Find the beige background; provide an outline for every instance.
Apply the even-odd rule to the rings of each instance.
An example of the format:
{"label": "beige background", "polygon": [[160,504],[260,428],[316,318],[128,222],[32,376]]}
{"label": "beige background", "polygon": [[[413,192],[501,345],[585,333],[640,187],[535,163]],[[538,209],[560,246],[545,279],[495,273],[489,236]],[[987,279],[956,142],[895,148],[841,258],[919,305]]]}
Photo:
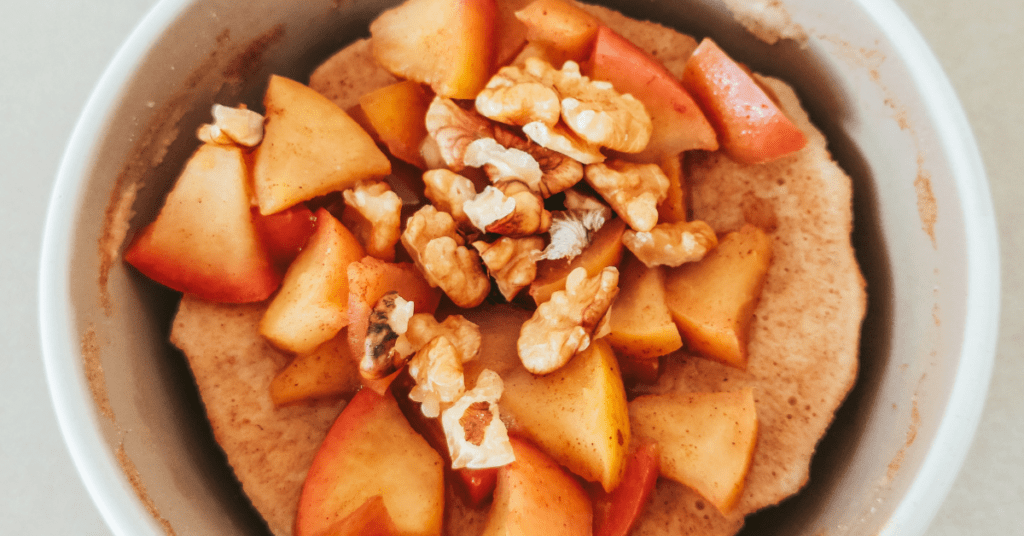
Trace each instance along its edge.
{"label": "beige background", "polygon": [[[0,259],[0,450],[0,534],[65,535],[110,535],[83,487],[60,436],[46,387],[38,338],[36,293],[39,247],[46,206],[60,157],[75,120],[106,63],[155,0],[38,0],[6,3],[0,23],[0,140]],[[1024,536],[1024,446],[1024,403],[1021,396],[1024,374],[1019,348],[1024,334],[1019,318],[1024,314],[1024,282],[1018,266],[1024,259],[1024,234],[1016,228],[1024,219],[1024,83],[1024,4],[1019,0],[898,0],[934,49],[959,94],[975,132],[988,171],[1002,240],[1004,301],[999,350],[990,394],[978,435],[952,491],[927,534],[931,536]]]}

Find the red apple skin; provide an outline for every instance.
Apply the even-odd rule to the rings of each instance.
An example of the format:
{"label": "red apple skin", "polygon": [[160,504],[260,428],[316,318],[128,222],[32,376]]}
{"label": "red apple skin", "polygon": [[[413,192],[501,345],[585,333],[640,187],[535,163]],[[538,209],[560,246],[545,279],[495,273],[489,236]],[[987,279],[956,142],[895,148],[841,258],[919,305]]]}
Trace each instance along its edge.
{"label": "red apple skin", "polygon": [[594,495],[594,536],[627,536],[646,505],[656,485],[660,467],[660,454],[656,443],[644,442],[633,451],[628,459],[624,477],[620,485],[609,494],[600,489]]}
{"label": "red apple skin", "polygon": [[611,82],[618,92],[631,94],[642,102],[652,118],[653,128],[651,140],[641,153],[625,156],[630,159],[647,162],[659,162],[661,158],[694,149],[717,150],[718,143],[715,131],[694,99],[678,80],[660,63],[635,45],[606,26],[602,26],[598,29],[589,63],[592,78]]}
{"label": "red apple skin", "polygon": [[415,381],[404,368],[391,383],[390,388],[400,408],[412,427],[445,459],[446,479],[453,483],[455,490],[467,504],[473,507],[480,507],[491,498],[496,485],[498,468],[474,469],[464,468],[451,470],[451,461],[445,434],[439,419],[425,417],[420,408],[421,404],[410,399],[408,395],[415,383]]}
{"label": "red apple skin", "polygon": [[330,429],[314,458],[304,483],[299,501],[294,530],[295,536],[320,536],[344,520],[375,496],[381,496],[387,512],[400,533],[406,536],[439,536],[442,529],[444,501],[443,459],[408,423],[391,394],[380,395],[370,389],[362,389],[351,399]]}
{"label": "red apple skin", "polygon": [[236,147],[204,144],[190,158],[156,219],[139,232],[125,251],[124,259],[149,278],[176,291],[193,294],[205,300],[226,303],[258,302],[267,299],[277,288],[282,278],[256,229],[245,182],[247,175],[245,160],[241,150]]}
{"label": "red apple skin", "polygon": [[279,269],[286,268],[295,258],[312,235],[316,225],[316,219],[312,211],[304,204],[299,204],[276,213],[268,215],[261,215],[255,206],[252,210],[256,227],[269,253],[275,264]]}
{"label": "red apple skin", "polygon": [[739,162],[753,164],[767,162],[803,148],[807,140],[804,134],[779,108],[774,101],[743,67],[731,58],[711,39],[705,38],[687,61],[684,71],[682,82],[701,106],[718,133],[722,149],[733,159]]}
{"label": "red apple skin", "polygon": [[593,511],[590,498],[576,478],[559,465],[546,454],[522,438],[510,435],[510,441],[516,460],[498,470],[498,480],[483,536],[539,535],[560,536],[591,536]]}

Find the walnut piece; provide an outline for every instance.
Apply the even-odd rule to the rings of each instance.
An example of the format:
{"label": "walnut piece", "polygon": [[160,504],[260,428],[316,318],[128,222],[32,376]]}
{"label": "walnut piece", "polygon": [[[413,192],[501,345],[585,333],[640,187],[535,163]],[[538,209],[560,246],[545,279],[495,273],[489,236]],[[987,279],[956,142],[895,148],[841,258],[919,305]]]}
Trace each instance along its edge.
{"label": "walnut piece", "polygon": [[439,211],[430,204],[421,208],[408,219],[401,240],[405,248],[430,285],[441,288],[458,307],[472,308],[483,302],[490,290],[490,280],[482,268],[478,254],[464,245],[464,239],[457,233],[454,220],[449,214]]}
{"label": "walnut piece", "polygon": [[477,167],[485,167],[488,176],[492,182],[508,179],[516,179],[521,180],[535,189],[539,189],[543,173],[538,161],[529,153],[515,148],[508,148],[500,144],[493,138],[480,138],[467,145],[463,157],[463,161],[466,166]]}
{"label": "walnut piece", "polygon": [[551,213],[545,209],[543,198],[532,190],[523,182],[516,180],[505,180],[495,184],[493,188],[501,192],[505,198],[513,200],[512,211],[495,220],[484,227],[486,232],[515,237],[523,237],[547,232],[551,223]]}
{"label": "walnut piece", "polygon": [[690,221],[692,222],[659,223],[651,231],[641,232],[627,229],[623,235],[622,242],[639,260],[649,267],[664,265],[675,267],[685,263],[699,261],[711,250],[717,247],[718,241],[714,230],[703,221]]}
{"label": "walnut piece", "polygon": [[590,345],[591,336],[600,326],[618,292],[618,270],[614,267],[607,267],[593,277],[587,277],[586,268],[578,267],[567,276],[565,290],[554,292],[549,300],[539,305],[532,317],[522,325],[517,344],[518,355],[527,370],[534,374],[546,374],[554,371],[566,364],[578,352],[586,349]]}
{"label": "walnut piece", "polygon": [[657,205],[666,198],[669,186],[669,179],[657,164],[640,164],[616,160],[611,160],[604,163],[590,165],[585,168],[585,179],[635,231],[649,231],[658,223]]}
{"label": "walnut piece", "polygon": [[495,140],[503,146],[520,150],[532,155],[540,167],[542,174],[537,190],[542,196],[546,198],[570,188],[583,179],[583,166],[579,161],[558,152],[542,147],[503,128],[496,127],[494,133]]}
{"label": "walnut piece", "polygon": [[452,469],[467,468],[481,469],[506,465],[515,460],[505,425],[500,418],[498,405],[503,389],[503,384],[500,375],[486,368],[478,376],[475,387],[468,391],[451,406],[442,412],[441,420],[452,461]]}
{"label": "walnut piece", "polygon": [[483,191],[463,204],[462,210],[473,226],[482,232],[486,232],[487,228],[495,222],[513,214],[516,208],[516,200],[505,195],[502,190],[494,186],[487,186]]}
{"label": "walnut piece", "polygon": [[549,81],[543,79],[543,62],[526,61],[522,68],[515,66],[502,67],[488,82],[475,99],[476,110],[482,115],[496,121],[519,126],[536,121],[551,126],[558,122],[561,110],[559,96]]}
{"label": "walnut piece", "polygon": [[481,333],[478,326],[461,315],[450,315],[442,322],[438,322],[432,314],[421,313],[412,316],[409,320],[403,337],[398,340],[401,345],[402,338],[406,340],[411,353],[415,353],[436,337],[445,337],[457,348],[461,363],[475,359],[480,354],[482,339]]}
{"label": "walnut piece", "polygon": [[602,162],[607,158],[600,151],[600,147],[582,140],[561,123],[551,126],[538,122],[532,122],[523,125],[523,131],[529,139],[542,147],[552,150],[569,157],[583,164],[588,164]]}
{"label": "walnut piece", "polygon": [[650,117],[642,103],[631,95],[618,93],[609,82],[595,81],[581,75],[578,64],[568,60],[560,70],[554,72],[553,81],[556,89],[561,97],[561,117],[565,124],[586,142],[622,152],[633,153],[642,151],[649,141],[653,129]]}
{"label": "walnut piece", "polygon": [[537,271],[537,262],[540,258],[541,251],[544,246],[544,240],[537,236],[530,236],[521,238],[501,237],[492,243],[477,241],[472,244],[478,251],[490,275],[494,278],[499,290],[507,301],[511,302],[520,291],[531,284],[535,280]]}
{"label": "walnut piece", "polygon": [[343,196],[346,206],[341,221],[354,233],[369,255],[382,260],[391,261],[395,259],[395,246],[401,237],[401,218],[402,200],[384,181],[362,181],[354,187],[343,192]]}
{"label": "walnut piece", "polygon": [[214,120],[212,124],[205,124],[200,126],[197,132],[197,136],[202,142],[220,144],[235,144],[247,147],[255,147],[261,143],[264,132],[264,117],[258,113],[241,106],[237,108],[214,104],[210,110]]}
{"label": "walnut piece", "polygon": [[477,192],[473,183],[470,179],[446,169],[434,169],[424,172],[423,177],[425,188],[425,195],[435,207],[442,211],[449,213],[460,226],[471,226],[470,220],[463,210],[463,204],[477,196]]}
{"label": "walnut piece", "polygon": [[490,121],[474,112],[462,108],[449,98],[435,97],[429,106],[425,118],[425,124],[429,135],[436,143],[437,149],[443,160],[452,171],[458,172],[466,166],[464,159],[467,146],[478,139],[493,137],[493,128]]}
{"label": "walnut piece", "polygon": [[465,383],[461,358],[458,350],[446,336],[442,335],[433,338],[408,361],[408,373],[417,382],[408,395],[411,400],[421,403],[421,411],[427,418],[437,418],[440,414],[441,406],[454,402],[465,393]]}
{"label": "walnut piece", "polygon": [[359,369],[361,376],[368,379],[378,379],[386,377],[403,366],[411,353],[396,347],[396,342],[407,330],[409,321],[413,314],[414,304],[400,297],[396,291],[390,291],[378,300],[370,314],[363,355],[360,360]]}

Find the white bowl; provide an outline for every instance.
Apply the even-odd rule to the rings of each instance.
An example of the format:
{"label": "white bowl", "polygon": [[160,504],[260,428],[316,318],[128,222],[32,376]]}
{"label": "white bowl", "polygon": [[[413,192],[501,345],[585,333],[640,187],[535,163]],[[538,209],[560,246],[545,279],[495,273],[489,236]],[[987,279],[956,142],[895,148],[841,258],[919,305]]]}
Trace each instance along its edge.
{"label": "white bowl", "polygon": [[[748,534],[913,535],[923,534],[951,485],[968,448],[982,408],[993,363],[999,307],[999,264],[995,223],[982,164],[964,113],[934,57],[902,12],[888,0],[787,0],[788,13],[810,36],[805,48],[788,41],[771,47],[747,35],[720,3],[673,0],[640,3],[617,0],[608,3],[629,14],[659,21],[697,35],[711,35],[742,61],[793,83],[816,123],[827,133],[833,153],[855,181],[855,244],[869,285],[870,305],[863,332],[861,376],[814,460],[810,487],[784,504],[748,519]],[[385,5],[374,1],[325,2],[164,0],[152,10],[117,54],[88,102],[65,154],[49,209],[43,249],[40,304],[47,375],[61,428],[84,482],[110,527],[118,535],[158,535],[169,525],[177,534],[260,534],[267,531],[238,488],[202,417],[202,408],[183,358],[166,342],[175,297],[105,257],[103,247],[111,242],[107,214],[131,185],[140,184],[133,226],[151,217],[194,143],[191,134],[214,102],[255,104],[270,72],[303,79],[317,63],[351,39],[365,35],[368,23]]]}

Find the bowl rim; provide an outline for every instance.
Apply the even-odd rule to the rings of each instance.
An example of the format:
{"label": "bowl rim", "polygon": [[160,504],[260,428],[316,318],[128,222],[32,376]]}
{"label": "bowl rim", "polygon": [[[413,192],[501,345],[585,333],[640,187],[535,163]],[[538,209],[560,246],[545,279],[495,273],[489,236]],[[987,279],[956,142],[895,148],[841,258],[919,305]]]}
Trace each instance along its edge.
{"label": "bowl rim", "polygon": [[[967,117],[944,70],[913,23],[893,0],[855,0],[889,40],[906,66],[912,83],[929,90],[919,92],[950,166],[964,219],[964,236],[967,252],[967,288],[961,356],[939,425],[918,472],[883,529],[884,535],[923,535],[953,485],[974,438],[984,408],[995,359],[1000,311],[1000,259],[997,229],[992,200],[981,156]],[[107,525],[118,535],[161,534],[152,511],[140,500],[106,441],[98,415],[91,404],[80,403],[92,400],[75,329],[75,313],[70,306],[70,248],[88,173],[95,158],[93,152],[134,72],[171,24],[197,0],[160,0],[150,9],[115,54],[91,92],[65,148],[50,197],[44,227],[39,278],[39,320],[44,366],[52,403],[64,441],[84,485]]]}

